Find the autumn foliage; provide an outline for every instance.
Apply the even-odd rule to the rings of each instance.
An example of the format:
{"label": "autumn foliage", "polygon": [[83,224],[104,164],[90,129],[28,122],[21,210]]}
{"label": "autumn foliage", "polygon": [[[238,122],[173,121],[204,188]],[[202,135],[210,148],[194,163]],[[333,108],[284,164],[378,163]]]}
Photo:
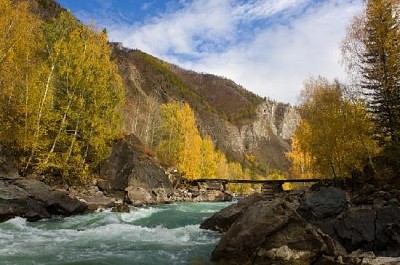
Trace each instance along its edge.
{"label": "autumn foliage", "polygon": [[26,2],[0,0],[0,27],[1,31],[0,52],[0,141],[4,148],[12,150],[19,159],[19,171],[24,175],[32,173],[50,173],[54,176],[59,176],[63,182],[74,183],[83,182],[89,179],[101,161],[108,155],[111,141],[119,135],[121,127],[120,107],[123,100],[122,84],[115,65],[110,59],[110,50],[105,33],[83,26],[68,12],[61,13],[59,17],[48,22],[44,22],[30,11],[30,7]]}

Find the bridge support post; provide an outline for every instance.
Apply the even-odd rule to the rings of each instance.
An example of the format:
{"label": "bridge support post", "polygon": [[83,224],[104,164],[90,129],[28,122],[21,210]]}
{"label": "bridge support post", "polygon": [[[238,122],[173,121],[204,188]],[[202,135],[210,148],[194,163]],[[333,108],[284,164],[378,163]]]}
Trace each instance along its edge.
{"label": "bridge support post", "polygon": [[262,184],[261,193],[262,191],[262,196],[267,200],[271,200],[275,199],[276,195],[277,195],[283,191],[282,184],[281,182],[275,182],[271,183],[266,183]]}

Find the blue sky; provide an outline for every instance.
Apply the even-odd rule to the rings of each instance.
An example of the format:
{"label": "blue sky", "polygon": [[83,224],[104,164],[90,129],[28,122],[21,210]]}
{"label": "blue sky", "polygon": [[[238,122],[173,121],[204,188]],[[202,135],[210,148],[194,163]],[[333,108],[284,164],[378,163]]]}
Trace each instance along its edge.
{"label": "blue sky", "polygon": [[275,100],[296,104],[304,81],[310,77],[321,75],[331,79],[336,78],[345,79],[344,70],[340,62],[340,43],[344,37],[345,29],[352,17],[360,12],[362,7],[362,0],[83,0],[56,0],[63,6],[68,9],[86,24],[94,20],[99,28],[107,28],[110,40],[120,42],[130,48],[138,48],[153,55],[187,69],[215,74],[229,78],[259,95],[268,97]]}

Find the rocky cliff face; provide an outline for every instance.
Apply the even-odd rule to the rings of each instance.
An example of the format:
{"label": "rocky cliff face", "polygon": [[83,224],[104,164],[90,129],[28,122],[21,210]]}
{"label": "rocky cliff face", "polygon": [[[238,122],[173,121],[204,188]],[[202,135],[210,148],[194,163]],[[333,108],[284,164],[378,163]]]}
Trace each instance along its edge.
{"label": "rocky cliff face", "polygon": [[130,50],[123,47],[119,44],[113,44],[114,57],[117,63],[125,85],[127,101],[124,110],[126,132],[135,134],[146,146],[154,146],[154,134],[159,118],[161,104],[172,100],[188,102],[194,111],[202,134],[211,136],[218,148],[225,152],[230,159],[242,162],[246,154],[255,156],[263,171],[268,171],[272,169],[287,170],[290,164],[284,153],[290,150],[289,141],[300,121],[300,117],[296,109],[289,105],[261,98],[246,90],[232,81],[225,78],[183,70],[137,50]]}

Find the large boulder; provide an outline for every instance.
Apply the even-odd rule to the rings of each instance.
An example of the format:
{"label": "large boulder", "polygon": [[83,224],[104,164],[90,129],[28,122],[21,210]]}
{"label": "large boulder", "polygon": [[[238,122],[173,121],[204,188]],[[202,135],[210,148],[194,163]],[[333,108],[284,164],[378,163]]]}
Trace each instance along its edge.
{"label": "large boulder", "polygon": [[68,196],[66,193],[54,190],[49,186],[39,181],[31,179],[20,179],[11,184],[4,181],[0,181],[0,222],[18,216],[24,217],[30,220],[38,220],[44,218],[48,218],[54,215],[58,215],[67,216],[84,212],[87,208],[86,204],[79,201]]}
{"label": "large boulder", "polygon": [[351,252],[360,248],[371,249],[373,245],[375,238],[375,226],[376,214],[375,210],[371,209],[356,208],[352,208],[334,220],[333,221],[333,225],[337,236],[344,247],[350,252]]}
{"label": "large boulder", "polygon": [[173,188],[172,184],[164,170],[154,158],[149,155],[145,148],[135,135],[129,135],[114,144],[112,149],[112,153],[105,163],[101,166],[100,171],[101,180],[99,181],[99,185],[102,189],[111,193],[118,192],[124,194],[126,188],[130,187],[130,190],[137,188],[141,188],[147,191],[152,196],[154,201],[167,199],[173,192]]}
{"label": "large boulder", "polygon": [[235,222],[230,227],[222,237],[212,255],[212,260],[222,264],[312,264],[322,253],[330,251],[323,235],[312,225],[307,223],[295,210],[295,206],[283,200],[277,199],[273,201],[260,201],[247,208]]}
{"label": "large boulder", "polygon": [[[94,186],[76,187],[68,187],[68,195],[73,198],[76,198],[81,201],[85,203],[88,207],[88,211],[91,212],[101,209],[110,208],[115,206],[116,202],[115,198],[110,197],[105,195],[103,191],[100,191],[97,186],[93,185]],[[119,202],[122,203],[122,201]]]}
{"label": "large boulder", "polygon": [[387,256],[400,257],[400,207],[388,206],[377,209],[376,217],[375,242],[375,250],[380,254]]}
{"label": "large boulder", "polygon": [[22,179],[14,182],[14,186],[15,185],[23,189],[29,193],[29,197],[44,204],[46,208],[51,214],[67,216],[75,214],[83,213],[87,208],[86,204],[76,199],[70,197],[64,192],[54,190],[49,186],[42,182],[34,179]]}
{"label": "large boulder", "polygon": [[377,254],[387,256],[400,256],[400,207],[388,206],[377,209],[371,208],[365,208],[359,207],[350,209],[346,212],[342,214],[332,221],[335,231],[335,236],[346,249],[349,252],[359,249],[366,251],[373,251]]}
{"label": "large boulder", "polygon": [[200,226],[201,229],[205,229],[222,232],[226,232],[230,227],[243,213],[247,208],[262,200],[262,196],[259,194],[254,194],[248,197],[247,197],[240,200],[236,203],[229,206],[216,213],[211,217],[205,220]]}
{"label": "large boulder", "polygon": [[146,204],[151,204],[155,203],[155,200],[154,200],[152,195],[145,189],[141,187],[138,187],[130,186],[126,188],[127,196],[131,203],[136,206],[140,206]]}
{"label": "large boulder", "polygon": [[25,190],[16,186],[0,180],[0,222],[5,221],[14,217],[19,216],[27,218],[30,220],[37,220],[42,218],[46,218],[50,217],[50,213],[48,212],[43,204],[34,200],[29,197],[29,193]]}
{"label": "large boulder", "polygon": [[308,221],[313,222],[325,221],[328,219],[333,219],[341,213],[347,209],[346,195],[344,191],[340,189],[331,187],[323,187],[319,190],[308,195],[302,203],[298,206],[297,212],[304,218]]}

